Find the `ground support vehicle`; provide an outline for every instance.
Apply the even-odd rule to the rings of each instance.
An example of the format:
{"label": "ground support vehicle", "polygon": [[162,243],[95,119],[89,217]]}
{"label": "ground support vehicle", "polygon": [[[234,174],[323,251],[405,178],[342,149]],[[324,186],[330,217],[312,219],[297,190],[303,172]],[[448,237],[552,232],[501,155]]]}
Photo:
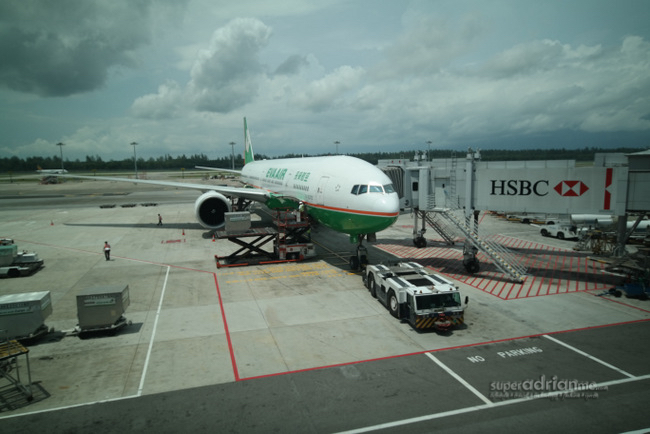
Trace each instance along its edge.
{"label": "ground support vehicle", "polygon": [[625,283],[617,287],[616,291],[622,291],[627,297],[634,298],[639,298],[643,300],[647,300],[650,295],[650,287],[643,281],[632,283]]}
{"label": "ground support vehicle", "polygon": [[18,252],[17,247],[12,239],[4,238],[0,240],[0,276],[17,277],[32,274],[43,266],[44,261],[38,258],[37,253],[24,251]]}
{"label": "ground support vehicle", "polygon": [[572,225],[551,224],[542,226],[540,231],[541,235],[548,237],[555,237],[559,239],[577,239],[579,235],[577,226]]}
{"label": "ground support vehicle", "polygon": [[[303,218],[297,218],[298,214],[291,211],[277,211],[273,211],[273,217],[276,228],[272,227],[251,227],[250,212],[239,212],[225,213],[226,221],[225,230],[215,232],[216,239],[226,239],[240,247],[239,249],[227,256],[215,256],[217,268],[301,261],[316,256],[315,246],[311,242],[309,233],[310,229],[309,222]],[[273,250],[269,251],[265,246],[271,242]]]}
{"label": "ground support vehicle", "polygon": [[439,275],[432,273],[420,264],[415,262],[399,262],[392,265],[368,265],[365,270],[363,276],[364,283],[373,297],[377,298],[389,311],[396,318],[407,321],[417,330],[432,330],[445,331],[464,323],[464,312],[468,303],[468,296],[462,303],[459,290],[452,282]]}

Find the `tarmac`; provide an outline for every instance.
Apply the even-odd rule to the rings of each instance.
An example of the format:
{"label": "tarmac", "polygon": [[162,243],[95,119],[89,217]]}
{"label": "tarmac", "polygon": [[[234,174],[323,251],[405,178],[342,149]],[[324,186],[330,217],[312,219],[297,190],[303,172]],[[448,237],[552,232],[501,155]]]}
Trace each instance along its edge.
{"label": "tarmac", "polygon": [[[432,230],[427,231],[428,248],[416,249],[412,242],[412,217],[407,213],[368,246],[372,264],[404,258],[415,260],[452,279],[470,300],[464,326],[447,333],[422,333],[395,319],[366,290],[359,274],[348,270],[348,258],[355,246],[346,237],[321,227],[311,230],[318,256],[311,260],[256,266],[216,268],[215,255],[226,256],[239,247],[225,240],[217,240],[196,222],[192,204],[200,194],[189,190],[100,181],[70,181],[57,185],[38,185],[35,180],[0,184],[0,237],[13,239],[21,250],[36,251],[46,266],[31,276],[0,279],[0,295],[50,290],[54,311],[45,324],[55,330],[27,347],[35,399],[27,401],[0,382],[0,425],[9,432],[45,432],[137,430],[143,432],[213,431],[252,432],[427,431],[507,431],[548,432],[550,428],[613,433],[650,428],[644,405],[650,397],[647,337],[650,332],[648,301],[610,295],[616,279],[602,272],[600,264],[571,249],[573,242],[542,237],[535,226],[509,222],[486,213],[480,221],[481,232],[516,250],[530,272],[523,285],[511,281],[482,257],[481,272],[469,276],[462,267],[461,245],[445,246]],[[132,323],[114,335],[99,334],[82,340],[72,332],[77,324],[76,294],[88,287],[129,284],[130,304],[123,315]],[[561,380],[592,384],[594,391],[557,386]],[[111,259],[106,261],[102,251],[104,240],[112,244]],[[541,389],[521,389],[525,382],[542,384]],[[163,226],[158,226],[157,213],[163,216]]]}

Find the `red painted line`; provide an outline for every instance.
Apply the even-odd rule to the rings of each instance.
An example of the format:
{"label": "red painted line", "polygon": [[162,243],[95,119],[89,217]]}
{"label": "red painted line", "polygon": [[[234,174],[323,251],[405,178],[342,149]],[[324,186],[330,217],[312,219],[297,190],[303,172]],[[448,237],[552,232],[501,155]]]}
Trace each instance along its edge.
{"label": "red painted line", "polygon": [[521,285],[520,287],[524,285],[522,284],[511,283],[510,288],[510,289],[505,297],[506,300],[510,298],[510,295],[516,284],[517,285]]}
{"label": "red painted line", "polygon": [[315,367],[276,373],[241,378],[240,381],[245,381],[299,373],[308,372],[344,366],[349,366],[364,363],[394,359],[437,352],[468,348],[498,343],[509,342],[526,339],[540,337],[546,335],[552,335],[596,329],[639,323],[649,322],[650,319],[641,319],[616,323],[557,331],[534,334],[523,336],[493,340],[468,344],[415,352],[362,360]]}
{"label": "red painted line", "polygon": [[[529,293],[533,286],[533,285],[537,279],[538,275],[536,274],[530,282],[526,282],[529,286],[525,296],[522,295],[522,297],[528,297],[528,293]],[[534,265],[535,265],[537,261],[536,257],[532,257],[531,269]],[[521,292],[523,288],[524,290],[524,285],[522,285],[519,292],[518,292],[516,297],[514,298],[520,298]]]}
{"label": "red painted line", "polygon": [[[565,264],[567,256],[568,255],[563,255],[562,264],[562,270],[563,272],[566,268],[565,269]],[[556,291],[556,293],[559,293],[560,291],[560,283],[563,281],[559,279]]]}
{"label": "red painted line", "polygon": [[480,290],[486,293],[489,285],[489,280],[487,276],[483,274],[485,274],[489,275],[491,273],[487,272],[482,272],[480,276],[475,276],[478,281],[474,286],[475,288]]}
{"label": "red painted line", "polygon": [[238,370],[235,357],[234,350],[226,318],[225,311],[221,294],[218,282],[216,273],[213,273],[214,277],[215,285],[224,326],[224,330],[227,340],[228,347],[230,355],[231,363],[233,368],[233,372],[236,382],[242,380],[239,376]]}
{"label": "red painted line", "polygon": [[[547,266],[546,269],[547,273],[550,272],[550,277],[547,286],[547,296],[549,293],[549,289],[552,285],[557,271],[559,259],[559,255],[556,254],[552,256],[549,255],[549,261],[552,257],[554,263],[547,262]],[[557,251],[558,249],[552,247],[551,251]],[[536,295],[539,295],[540,287]],[[558,278],[558,283],[560,280]],[[549,267],[551,268],[549,271]]]}
{"label": "red painted line", "polygon": [[[538,294],[541,287],[547,280],[547,276],[542,276],[541,280],[540,280],[535,283],[539,282],[538,286],[537,287],[537,291],[535,291],[536,295]],[[531,284],[531,287],[527,293],[524,297],[524,298],[528,298],[532,296],[530,292],[535,290]]]}
{"label": "red painted line", "polygon": [[374,216],[391,217],[398,217],[400,212],[394,213],[390,213],[370,211],[359,210],[351,209],[347,209],[327,206],[310,203],[307,203],[307,206],[313,208],[318,208],[327,210],[340,212],[348,214],[353,214]]}
{"label": "red painted line", "polygon": [[506,286],[511,282],[503,281],[504,282],[500,283],[500,288],[498,293],[501,294],[506,290]]}
{"label": "red painted line", "polygon": [[[573,269],[574,263],[574,258],[572,255],[569,266],[571,270],[571,275],[575,274],[574,273]],[[577,279],[576,278],[575,285],[575,289],[576,291],[579,290],[579,283]],[[570,290],[567,284],[567,292]],[[579,262],[579,259],[578,260]]]}
{"label": "red painted line", "polygon": [[531,244],[529,241],[521,239],[519,239],[519,242],[515,247],[519,249],[526,248],[527,245]]}

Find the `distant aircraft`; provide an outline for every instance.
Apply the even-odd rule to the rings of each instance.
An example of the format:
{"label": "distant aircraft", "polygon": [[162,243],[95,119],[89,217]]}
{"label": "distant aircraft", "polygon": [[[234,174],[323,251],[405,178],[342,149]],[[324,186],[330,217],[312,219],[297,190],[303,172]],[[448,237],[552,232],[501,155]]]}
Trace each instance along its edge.
{"label": "distant aircraft", "polygon": [[356,256],[350,258],[350,267],[355,270],[364,262],[365,250],[362,243],[364,238],[373,238],[376,233],[389,227],[397,220],[399,213],[399,200],[390,178],[379,169],[368,162],[349,156],[335,156],[296,158],[268,160],[255,160],[245,117],[244,119],[245,165],[241,171],[198,166],[196,168],[240,173],[242,181],[254,188],[215,186],[175,182],[92,176],[66,175],[67,177],[128,182],[159,185],[200,190],[204,192],[195,202],[195,217],[204,228],[216,230],[225,225],[225,213],[233,210],[232,199],[261,202],[271,209],[296,209],[301,201],[311,219],[338,232],[349,234],[351,243],[358,243]]}
{"label": "distant aircraft", "polygon": [[37,173],[46,174],[61,174],[68,173],[68,171],[64,169],[43,169],[39,166],[37,166]]}

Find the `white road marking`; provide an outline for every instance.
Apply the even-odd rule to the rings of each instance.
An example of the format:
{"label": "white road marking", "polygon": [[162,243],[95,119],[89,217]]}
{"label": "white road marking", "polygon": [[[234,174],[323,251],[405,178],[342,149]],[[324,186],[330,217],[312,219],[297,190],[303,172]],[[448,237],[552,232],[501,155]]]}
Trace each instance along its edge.
{"label": "white road marking", "polygon": [[461,377],[441,362],[434,356],[430,353],[427,352],[426,355],[427,356],[458,381],[485,403],[488,407],[494,403],[487,398],[476,389],[468,383]]}
{"label": "white road marking", "polygon": [[[342,432],[338,434],[354,434],[374,431],[382,429],[391,428],[452,416],[468,413],[476,411],[517,404],[543,398],[551,398],[580,391],[571,389],[572,390],[562,390],[534,395],[530,397],[524,397],[487,404],[463,408],[440,413],[437,413],[375,425]],[[650,379],[650,374],[631,378],[627,378],[600,383],[597,384],[593,387],[607,387],[621,384]]]}
{"label": "white road marking", "polygon": [[0,419],[6,419],[16,417],[28,416],[41,413],[45,413],[97,404],[124,400],[129,399],[137,398],[141,396],[147,371],[158,322],[159,316],[162,308],[166,287],[171,266],[167,266],[167,270],[163,285],[159,303],[157,310],[152,333],[143,369],[141,380],[137,394],[128,396],[112,398],[76,404],[54,408],[39,410],[31,412],[4,416],[0,416]]}
{"label": "white road marking", "polygon": [[561,341],[548,335],[543,335],[543,337],[561,345],[594,361],[616,371],[626,376],[631,378],[635,378],[635,376],[621,369],[599,359],[595,357]]}
{"label": "white road marking", "polygon": [[136,396],[141,396],[144,385],[145,380],[149,362],[158,322],[163,302],[168,278],[171,267],[167,265],[167,271],[165,277],[158,307],[156,313],[153,329],[144,365],[141,379],[137,394]]}

